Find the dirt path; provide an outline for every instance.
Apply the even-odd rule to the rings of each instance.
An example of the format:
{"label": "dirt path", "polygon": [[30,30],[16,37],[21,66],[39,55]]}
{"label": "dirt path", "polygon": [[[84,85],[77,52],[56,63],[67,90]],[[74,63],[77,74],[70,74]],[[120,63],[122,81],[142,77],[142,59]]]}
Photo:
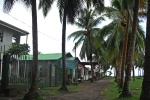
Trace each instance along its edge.
{"label": "dirt path", "polygon": [[[46,95],[41,97],[45,98],[43,99],[46,100],[102,100],[101,91],[104,88],[108,85],[110,84],[109,79],[108,77],[104,78],[101,80],[100,80],[93,82],[86,81],[79,84],[82,88],[83,89],[78,92],[75,92],[60,94],[56,96]],[[23,93],[21,96],[17,97],[0,97],[0,100],[21,100],[24,95]]]}
{"label": "dirt path", "polygon": [[106,86],[110,84],[110,83],[107,77],[101,80],[96,81],[91,83],[92,82],[84,82],[79,85],[83,86],[83,89],[81,91],[74,93],[68,93],[55,96],[48,96],[44,98],[47,100],[102,100],[101,94],[101,90]]}

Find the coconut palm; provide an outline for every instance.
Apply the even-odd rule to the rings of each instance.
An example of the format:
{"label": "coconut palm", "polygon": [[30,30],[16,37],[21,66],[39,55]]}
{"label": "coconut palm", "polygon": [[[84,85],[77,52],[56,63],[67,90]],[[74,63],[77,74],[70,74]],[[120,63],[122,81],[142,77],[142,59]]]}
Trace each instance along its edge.
{"label": "coconut palm", "polygon": [[[28,92],[25,96],[24,99],[27,100],[32,100],[33,98],[37,98],[39,96],[37,90],[37,70],[38,64],[37,66],[38,60],[38,41],[37,26],[37,15],[36,4],[36,0],[31,0],[33,1],[27,0],[22,0],[23,4],[25,4],[28,8],[31,4],[32,10],[32,29],[33,45],[33,62],[32,75],[32,79],[29,91]],[[4,7],[3,7],[5,12],[9,12],[13,6],[15,2],[18,2],[15,0],[5,0],[4,3]]]}
{"label": "coconut palm", "polygon": [[66,42],[66,22],[68,22],[73,23],[76,15],[77,15],[78,11],[82,8],[82,1],[80,0],[64,0],[66,1],[61,0],[57,2],[58,7],[60,16],[60,20],[62,23],[62,61],[63,75],[62,74],[63,78],[61,79],[63,79],[61,88],[58,90],[63,91],[68,91],[68,88],[67,90],[65,79],[66,81],[65,76],[66,76],[65,73],[66,73],[65,70],[65,65],[66,67],[65,60],[65,51],[66,47],[65,49],[66,44],[65,46]]}
{"label": "coconut palm", "polygon": [[139,4],[139,0],[136,0],[134,5],[134,9],[133,12],[134,10],[133,21],[132,34],[130,34],[129,41],[129,43],[127,55],[127,64],[126,73],[124,85],[122,93],[120,96],[121,97],[130,97],[131,96],[130,91],[129,83],[131,75],[131,69],[133,65],[132,65],[134,54],[135,47],[136,37],[136,32],[138,20],[138,14]]}
{"label": "coconut palm", "polygon": [[[112,7],[108,7],[104,8],[105,14],[107,16],[112,19],[112,22],[109,24],[105,26],[99,31],[99,35],[98,36],[100,39],[105,38],[107,38],[108,48],[108,52],[107,50],[109,57],[107,58],[111,58],[109,60],[109,62],[113,61],[112,62],[111,64],[115,64],[113,66],[117,65],[119,66],[114,68],[119,69],[117,72],[118,73],[117,77],[119,84],[117,85],[121,85],[121,83],[123,83],[123,77],[124,77],[123,72],[124,74],[124,69],[123,67],[126,61],[126,54],[127,50],[128,36],[128,31],[132,29],[133,28],[127,28],[132,26],[129,23],[129,18],[132,21],[128,13],[130,12],[126,12],[125,8],[122,2],[122,0],[112,0]],[[144,32],[141,33],[141,31],[140,27],[138,27],[138,31],[136,32],[138,36],[137,37],[138,43],[135,44],[140,45],[141,43],[139,42],[138,41],[142,41],[142,45],[143,44],[144,44],[143,40],[144,40],[143,34]],[[122,77],[120,78],[120,74],[121,74]],[[122,67],[122,72],[121,69],[121,68],[118,67]],[[120,83],[120,79],[121,79],[122,80]],[[114,60],[115,58],[116,60],[116,61]],[[142,46],[141,48],[143,48]],[[121,73],[119,72],[121,71]],[[142,36],[142,39],[141,37]]]}
{"label": "coconut palm", "polygon": [[[93,9],[82,9],[84,10],[80,11],[80,15],[78,19],[75,23],[75,25],[76,25],[80,28],[81,28],[83,29],[72,33],[68,36],[68,39],[73,38],[74,38],[74,41],[76,41],[77,47],[81,44],[82,44],[81,50],[80,51],[80,55],[81,59],[85,59],[90,60],[92,75],[92,80],[90,81],[93,81],[93,76],[94,76],[92,64],[92,54],[93,54],[95,49],[93,48],[95,48],[94,43],[95,45],[94,40],[94,38],[96,35],[99,29],[100,28],[96,28],[97,25],[100,24],[101,21],[105,19],[101,16],[96,15],[96,9],[92,10]],[[75,46],[73,49],[74,51]]]}
{"label": "coconut palm", "polygon": [[[115,63],[116,62],[118,62],[117,65],[118,67],[115,67],[118,69],[117,74],[118,72],[117,77],[117,82],[120,82],[121,74],[121,64],[122,60],[121,62],[122,48],[123,40],[125,35],[124,32],[124,24],[122,24],[124,20],[123,14],[122,14],[123,12],[121,7],[121,0],[114,0],[112,2],[112,7],[103,8],[105,9],[103,10],[107,13],[105,15],[113,20],[112,21],[110,24],[109,24],[105,26],[99,31],[99,36],[97,37],[102,38],[107,38],[108,51],[109,54],[108,54],[110,57],[109,62],[113,61],[114,62],[113,59],[116,59]],[[118,8],[118,5],[116,8],[116,4],[119,4],[120,4]],[[116,63],[113,64],[115,64],[116,66]],[[117,1],[117,3],[115,2]]]}
{"label": "coconut palm", "polygon": [[[68,22],[72,24],[73,23],[75,18],[79,11],[82,7],[82,4],[84,4],[83,2],[85,1],[81,0],[58,0],[57,3],[57,4],[59,11],[60,16],[60,20],[62,23],[62,66],[63,70],[62,81],[62,85],[60,89],[60,90],[67,91],[68,91],[68,90],[65,83],[65,65],[66,67],[65,60],[65,45],[66,39],[65,41],[66,35],[66,22]],[[45,12],[45,16],[47,12],[48,13],[49,10],[48,10],[51,6],[52,2],[48,2],[53,0],[41,0],[39,1],[44,2],[41,7]],[[105,5],[103,4],[103,0],[92,0],[95,2],[92,2],[94,6],[95,4],[99,6],[103,5],[101,6]]]}
{"label": "coconut palm", "polygon": [[142,85],[142,89],[141,93],[140,100],[149,100],[150,98],[150,87],[149,83],[150,77],[150,66],[149,68],[150,64],[149,62],[150,60],[150,23],[149,25],[150,21],[150,0],[148,0],[148,4],[147,19],[147,23],[146,32],[146,36],[145,51],[145,55],[144,59],[145,57],[144,68],[144,77]]}
{"label": "coconut palm", "polygon": [[[60,90],[64,91],[68,91],[67,87],[66,86],[66,78],[65,75],[66,77],[65,73],[66,75],[65,68],[66,64],[65,63],[65,43],[66,45],[65,41],[66,43],[65,37],[66,39],[66,22],[68,22],[72,24],[74,21],[75,17],[80,9],[82,8],[82,2],[84,1],[80,0],[58,0],[57,3],[57,4],[59,11],[60,16],[60,20],[62,24],[62,66],[63,70],[62,81],[62,85],[60,89]],[[40,0],[41,3],[39,4],[39,8],[42,8],[43,10],[44,15],[46,16],[48,12],[50,7],[51,7],[52,2],[49,1],[51,0]]]}
{"label": "coconut palm", "polygon": [[[103,73],[107,73],[106,72],[110,67],[110,63],[108,58],[110,57],[108,57],[107,44],[104,38],[100,38],[99,36],[96,36],[94,40],[96,41],[94,41],[95,43],[95,48],[93,49],[95,49],[93,53],[94,55],[93,56],[93,60],[98,61],[99,67],[99,72],[102,72],[100,70],[104,71],[103,72]],[[101,78],[102,77],[102,73],[100,73]]]}
{"label": "coconut palm", "polygon": [[[136,38],[136,37],[139,35],[135,33],[137,33],[138,23],[139,22],[138,19],[138,13],[142,13],[140,12],[139,11],[139,7],[141,11],[142,8],[143,10],[142,6],[143,7],[145,3],[145,0],[136,0],[135,2],[134,0],[134,5],[133,14],[134,12],[133,17],[133,22],[131,19],[132,25],[132,31],[129,35],[128,47],[127,56],[127,62],[126,60],[127,64],[127,67],[125,72],[126,72],[125,80],[123,90],[121,95],[119,96],[122,97],[129,97],[131,96],[130,92],[130,88],[129,85],[131,74],[131,69],[133,65],[134,56],[136,44],[136,40],[138,42]],[[128,10],[129,12],[129,9]]]}

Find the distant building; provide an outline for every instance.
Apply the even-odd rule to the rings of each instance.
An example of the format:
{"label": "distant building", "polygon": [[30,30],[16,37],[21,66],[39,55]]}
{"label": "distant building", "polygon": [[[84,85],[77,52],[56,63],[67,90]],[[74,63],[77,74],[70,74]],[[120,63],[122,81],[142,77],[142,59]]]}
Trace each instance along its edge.
{"label": "distant building", "polygon": [[[38,57],[38,79],[39,81],[48,82],[49,84],[49,86],[57,86],[61,84],[62,82],[62,53],[52,53],[48,54],[39,54]],[[75,76],[75,70],[76,68],[75,63],[76,59],[79,63],[79,59],[72,56],[71,53],[66,53],[66,82],[74,82]],[[19,61],[20,67],[20,71],[23,71],[21,72],[20,72],[20,76],[25,77],[23,76],[28,76],[31,72],[33,55],[24,55],[26,56],[21,56],[20,59],[20,63]],[[23,74],[24,73],[26,74]]]}

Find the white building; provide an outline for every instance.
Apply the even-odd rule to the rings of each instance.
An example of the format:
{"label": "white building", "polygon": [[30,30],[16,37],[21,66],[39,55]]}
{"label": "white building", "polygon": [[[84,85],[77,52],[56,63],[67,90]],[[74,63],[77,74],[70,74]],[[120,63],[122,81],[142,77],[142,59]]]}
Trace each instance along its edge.
{"label": "white building", "polygon": [[20,44],[20,37],[23,36],[27,36],[29,33],[28,32],[21,29],[5,22],[0,20],[0,76],[2,73],[2,64],[3,56],[3,52],[9,49],[10,45],[14,42],[18,44]]}

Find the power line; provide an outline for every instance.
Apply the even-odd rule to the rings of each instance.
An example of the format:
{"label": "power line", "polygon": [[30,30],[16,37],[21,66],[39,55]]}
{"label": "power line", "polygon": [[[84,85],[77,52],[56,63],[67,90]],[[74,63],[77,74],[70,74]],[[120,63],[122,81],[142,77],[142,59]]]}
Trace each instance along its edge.
{"label": "power line", "polygon": [[[8,13],[6,13],[6,14],[16,20],[29,27],[29,28],[33,28],[31,26],[20,20],[16,18]],[[48,35],[47,34],[40,31],[37,32],[40,33],[56,41],[61,43],[61,41],[56,39],[55,38]],[[2,9],[0,9],[1,12],[3,13]]]}

